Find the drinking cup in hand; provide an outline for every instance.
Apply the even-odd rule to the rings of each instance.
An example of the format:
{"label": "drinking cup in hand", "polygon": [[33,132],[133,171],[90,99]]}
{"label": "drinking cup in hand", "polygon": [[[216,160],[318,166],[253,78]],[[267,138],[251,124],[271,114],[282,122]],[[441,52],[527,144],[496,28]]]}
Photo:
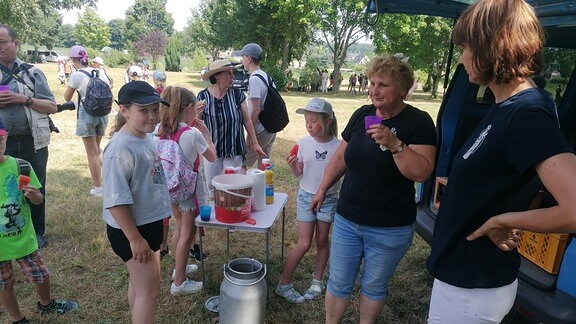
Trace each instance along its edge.
{"label": "drinking cup in hand", "polygon": [[375,124],[379,124],[382,122],[382,118],[379,116],[375,116],[369,115],[371,116],[365,116],[365,126],[366,132],[370,127],[370,126]]}

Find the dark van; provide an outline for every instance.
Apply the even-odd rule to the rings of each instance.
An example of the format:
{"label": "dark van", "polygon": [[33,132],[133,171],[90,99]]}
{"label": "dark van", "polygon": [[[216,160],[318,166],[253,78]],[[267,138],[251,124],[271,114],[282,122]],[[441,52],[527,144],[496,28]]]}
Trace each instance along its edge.
{"label": "dark van", "polygon": [[[573,234],[541,234],[524,231],[518,250],[522,258],[519,276],[519,284],[513,312],[515,317],[537,323],[576,323],[576,241]],[[442,202],[443,187],[450,181],[448,177],[454,156],[475,127],[487,113],[491,106],[493,99],[488,88],[470,83],[466,72],[460,64],[454,71],[439,111],[436,125],[439,136],[439,143],[436,170],[431,179],[419,186],[418,199],[417,233],[430,244],[433,234],[435,221],[439,206]],[[569,143],[576,149],[576,2],[572,0],[525,0],[534,7],[541,22],[547,33],[547,48],[545,52],[546,68],[539,80],[552,97],[556,103],[562,130]],[[367,12],[384,14],[393,13],[430,15],[457,19],[458,15],[473,1],[453,0],[419,0],[415,1],[397,0],[369,0]],[[539,207],[543,204],[555,203],[537,195],[533,202],[533,207]]]}

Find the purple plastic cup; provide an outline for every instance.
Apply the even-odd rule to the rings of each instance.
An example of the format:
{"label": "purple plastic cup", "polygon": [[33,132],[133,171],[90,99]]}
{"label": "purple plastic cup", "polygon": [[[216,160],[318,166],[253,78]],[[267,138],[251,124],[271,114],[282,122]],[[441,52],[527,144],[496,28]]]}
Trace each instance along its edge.
{"label": "purple plastic cup", "polygon": [[369,115],[371,116],[365,116],[365,129],[367,130],[369,129],[371,125],[378,124],[379,124],[382,122],[382,118],[379,116],[375,116]]}
{"label": "purple plastic cup", "polygon": [[10,91],[10,86],[8,85],[0,85],[0,92],[6,91]]}

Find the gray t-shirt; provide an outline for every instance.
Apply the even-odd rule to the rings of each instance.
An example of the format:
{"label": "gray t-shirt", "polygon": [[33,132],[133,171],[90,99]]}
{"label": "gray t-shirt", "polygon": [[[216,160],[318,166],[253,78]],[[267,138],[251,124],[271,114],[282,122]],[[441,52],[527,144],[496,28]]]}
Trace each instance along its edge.
{"label": "gray t-shirt", "polygon": [[122,130],[115,133],[103,153],[103,218],[107,224],[115,228],[120,228],[112,216],[108,209],[115,206],[124,205],[129,205],[134,222],[138,226],[154,222],[171,215],[170,202],[165,175],[153,141],[149,138],[140,138]]}

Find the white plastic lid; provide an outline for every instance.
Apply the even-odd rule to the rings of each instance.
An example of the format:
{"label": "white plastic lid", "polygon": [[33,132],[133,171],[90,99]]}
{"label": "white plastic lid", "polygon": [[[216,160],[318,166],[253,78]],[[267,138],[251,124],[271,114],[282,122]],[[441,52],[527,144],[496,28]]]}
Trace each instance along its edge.
{"label": "white plastic lid", "polygon": [[223,190],[238,189],[244,189],[252,187],[254,184],[252,177],[248,175],[238,174],[224,174],[215,176],[212,180],[212,185],[217,189]]}

